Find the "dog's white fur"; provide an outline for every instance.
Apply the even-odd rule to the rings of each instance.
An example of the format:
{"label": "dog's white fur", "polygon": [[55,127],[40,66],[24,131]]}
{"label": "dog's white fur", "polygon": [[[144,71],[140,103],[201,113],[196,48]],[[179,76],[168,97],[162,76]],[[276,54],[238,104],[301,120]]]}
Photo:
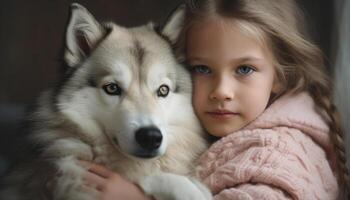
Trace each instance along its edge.
{"label": "dog's white fur", "polygon": [[[39,107],[33,116],[34,122],[34,131],[30,138],[41,147],[40,154],[14,174],[8,177],[7,187],[2,190],[1,199],[13,200],[38,199],[48,180],[55,180],[52,199],[65,200],[96,199],[96,194],[81,190],[82,181],[81,176],[85,169],[75,163],[77,158],[103,164],[140,185],[146,193],[152,195],[157,199],[211,199],[211,195],[206,188],[190,176],[194,161],[207,147],[203,132],[193,112],[191,104],[191,84],[189,73],[177,62],[165,37],[172,42],[176,39],[184,14],[181,8],[175,12],[159,34],[155,32],[152,24],[133,28],[125,28],[112,23],[101,24],[83,7],[77,4],[72,4],[71,16],[67,29],[64,59],[69,68],[67,77],[58,88],[44,93],[39,100]],[[163,137],[159,148],[152,151],[149,159],[139,157],[139,153],[144,151],[135,140],[135,132],[144,127],[155,127],[159,129]],[[120,95],[108,95],[104,87],[111,83],[117,83],[122,90]],[[166,85],[171,91],[164,97],[157,95],[162,85]]]}

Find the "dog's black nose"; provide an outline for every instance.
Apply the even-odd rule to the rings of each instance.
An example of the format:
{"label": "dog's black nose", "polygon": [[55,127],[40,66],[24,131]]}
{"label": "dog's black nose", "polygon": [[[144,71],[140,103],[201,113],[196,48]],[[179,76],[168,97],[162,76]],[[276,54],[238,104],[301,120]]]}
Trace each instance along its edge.
{"label": "dog's black nose", "polygon": [[154,127],[144,127],[146,128],[141,128],[135,132],[135,138],[138,144],[143,148],[147,150],[154,150],[158,148],[161,144],[162,140],[162,136],[161,132],[158,128]]}

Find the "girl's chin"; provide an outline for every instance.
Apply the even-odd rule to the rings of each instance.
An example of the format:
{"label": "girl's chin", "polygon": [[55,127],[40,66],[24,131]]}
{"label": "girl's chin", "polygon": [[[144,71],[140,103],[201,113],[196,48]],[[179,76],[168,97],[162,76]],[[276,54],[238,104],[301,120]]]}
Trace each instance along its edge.
{"label": "girl's chin", "polygon": [[229,135],[237,130],[238,129],[230,128],[226,128],[226,129],[222,127],[215,128],[211,127],[206,128],[211,135],[218,137],[224,137],[228,135]]}
{"label": "girl's chin", "polygon": [[[223,123],[207,122],[202,124],[204,125],[204,127],[207,131],[210,134],[217,137],[224,137],[233,133],[241,129],[246,125],[244,124],[240,124],[236,126],[231,126],[233,125],[232,121],[231,123]],[[213,126],[209,126],[207,125],[210,124],[216,124]]]}

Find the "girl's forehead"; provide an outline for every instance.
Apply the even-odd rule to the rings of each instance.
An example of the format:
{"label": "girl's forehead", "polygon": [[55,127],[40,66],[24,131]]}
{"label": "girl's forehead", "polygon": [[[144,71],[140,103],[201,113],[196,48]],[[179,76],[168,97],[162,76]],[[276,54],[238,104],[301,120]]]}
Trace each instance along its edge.
{"label": "girl's forehead", "polygon": [[[199,20],[195,20],[194,22],[187,32],[187,44],[199,44],[199,46],[204,46],[200,44],[203,42],[219,42],[221,41],[225,43],[232,41],[236,38],[241,38],[248,42],[257,44],[260,48],[264,49],[265,53],[269,54],[272,52],[268,42],[267,43],[267,38],[263,31],[256,25],[246,21],[240,20],[233,18],[217,16],[210,16]],[[239,44],[244,45],[240,41]]]}
{"label": "girl's forehead", "polygon": [[194,19],[191,24],[191,25],[186,33],[192,32],[203,31],[222,32],[227,33],[234,32],[238,32],[260,43],[260,45],[266,45],[266,35],[261,28],[257,25],[244,20],[238,19],[232,17],[228,17],[216,15],[210,15],[210,16],[199,18]]}

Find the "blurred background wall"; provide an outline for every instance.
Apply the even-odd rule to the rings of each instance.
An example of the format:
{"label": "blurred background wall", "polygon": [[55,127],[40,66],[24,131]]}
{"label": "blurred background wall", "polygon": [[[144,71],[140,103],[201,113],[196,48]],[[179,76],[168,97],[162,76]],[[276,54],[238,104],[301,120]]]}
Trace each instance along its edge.
{"label": "blurred background wall", "polygon": [[334,59],[334,67],[333,71],[335,87],[335,102],[341,112],[342,119],[346,137],[346,141],[345,144],[347,149],[348,165],[350,158],[350,114],[350,73],[350,1],[348,0],[335,1],[334,14],[334,18],[335,18],[333,26],[334,28],[333,33],[332,52]]}
{"label": "blurred background wall", "polygon": [[[15,149],[19,148],[19,144],[14,141],[12,136],[17,132],[26,109],[35,99],[41,91],[53,85],[58,76],[59,68],[60,52],[63,42],[64,29],[68,18],[69,4],[73,1],[65,0],[38,0],[34,1],[20,0],[9,0],[0,2],[0,116],[0,175],[14,156]],[[178,5],[183,0],[77,0],[77,2],[85,6],[98,20],[106,21],[114,21],[120,25],[129,26],[139,25],[152,20],[159,23],[163,23],[168,13]],[[336,57],[334,53],[338,47],[332,38],[339,36],[334,36],[334,21],[339,20],[334,13],[336,1],[320,0],[316,3],[312,0],[298,0],[306,12],[310,31],[313,39],[324,51],[329,63],[332,67]]]}

